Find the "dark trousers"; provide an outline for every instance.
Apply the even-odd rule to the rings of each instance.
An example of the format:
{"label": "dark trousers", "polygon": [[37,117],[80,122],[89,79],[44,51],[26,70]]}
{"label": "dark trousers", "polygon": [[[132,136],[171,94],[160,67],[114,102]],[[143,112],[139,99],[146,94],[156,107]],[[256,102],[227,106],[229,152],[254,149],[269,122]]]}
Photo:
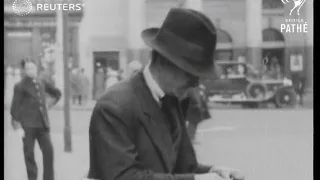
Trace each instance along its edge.
{"label": "dark trousers", "polygon": [[34,155],[34,149],[35,141],[37,140],[43,155],[43,180],[54,180],[54,162],[53,149],[50,136],[49,131],[42,128],[25,128],[25,136],[23,139],[23,147],[26,166],[28,176],[28,180],[37,180],[37,175],[38,171]]}

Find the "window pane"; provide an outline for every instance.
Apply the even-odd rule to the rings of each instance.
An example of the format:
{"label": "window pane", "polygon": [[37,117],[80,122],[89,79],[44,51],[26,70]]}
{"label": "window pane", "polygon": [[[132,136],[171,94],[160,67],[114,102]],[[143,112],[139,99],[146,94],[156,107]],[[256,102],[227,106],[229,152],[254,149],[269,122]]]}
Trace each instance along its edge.
{"label": "window pane", "polygon": [[214,60],[232,60],[232,50],[216,50],[214,57]]}
{"label": "window pane", "polygon": [[282,34],[278,30],[272,29],[267,29],[263,30],[263,41],[284,41],[284,38]]}
{"label": "window pane", "polygon": [[227,43],[232,42],[231,38],[228,33],[222,30],[217,30],[217,42],[222,43]]}
{"label": "window pane", "polygon": [[281,0],[263,0],[263,9],[280,9],[284,8],[284,5]]}

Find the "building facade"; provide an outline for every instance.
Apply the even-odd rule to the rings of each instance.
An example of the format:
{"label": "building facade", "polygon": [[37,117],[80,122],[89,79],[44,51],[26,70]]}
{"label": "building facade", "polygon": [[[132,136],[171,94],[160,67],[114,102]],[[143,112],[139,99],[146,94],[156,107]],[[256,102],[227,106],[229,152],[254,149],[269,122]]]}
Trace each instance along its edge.
{"label": "building facade", "polygon": [[[313,72],[313,0],[306,0],[300,10],[300,15],[295,11],[289,16],[289,12],[295,6],[292,0],[285,4],[280,0],[133,0],[97,0],[93,1],[85,1],[85,7],[83,11],[71,12],[69,18],[69,28],[70,36],[69,43],[70,55],[73,60],[73,66],[79,66],[85,69],[86,74],[90,80],[90,97],[94,97],[97,84],[97,72],[111,67],[116,70],[122,69],[126,75],[128,63],[136,59],[145,65],[150,59],[150,50],[143,42],[140,36],[142,30],[149,27],[160,27],[162,22],[170,8],[183,6],[188,2],[201,4],[201,10],[210,18],[217,28],[218,41],[214,59],[223,60],[237,60],[239,56],[244,56],[248,62],[259,68],[265,57],[278,59],[282,72],[286,77],[291,77],[290,62],[292,55],[301,55],[303,60],[303,72],[307,79],[307,87],[312,88]],[[5,0],[5,22],[4,26],[5,48],[5,65],[16,66],[20,59],[27,56],[39,61],[43,56],[45,47],[56,42],[57,20],[55,12],[41,13],[32,13],[26,16],[15,15],[12,10],[12,0]],[[298,24],[294,22],[286,22],[299,19],[307,23],[307,32],[299,33],[287,31],[287,24]],[[35,3],[41,0],[31,0]],[[285,24],[286,28],[281,29]]]}
{"label": "building facade", "polygon": [[[4,46],[5,50],[4,61],[5,66],[19,67],[19,63],[22,58],[27,58],[32,59],[38,62],[46,56],[54,55],[52,50],[47,51],[50,47],[55,45],[57,38],[57,18],[56,11],[36,11],[33,6],[33,9],[30,14],[24,16],[20,16],[14,13],[12,6],[14,0],[4,0]],[[84,11],[71,11],[69,17],[69,33],[70,33],[68,47],[70,50],[69,54],[73,57],[74,61],[72,62],[74,66],[78,66],[79,58],[78,42],[79,36],[78,27]],[[38,3],[56,3],[56,0],[49,0],[45,1],[39,0],[29,0],[34,6]],[[67,2],[72,3],[79,2],[79,0],[70,0]]]}
{"label": "building facade", "polygon": [[[247,61],[258,67],[261,65],[262,61],[265,57],[278,59],[282,71],[285,76],[290,77],[291,73],[290,68],[290,58],[292,55],[299,54],[303,56],[303,72],[307,78],[307,86],[312,88],[313,40],[313,0],[307,0],[300,10],[299,16],[293,12],[292,16],[288,15],[294,4],[293,0],[289,4],[284,4],[279,0],[195,0],[202,3],[203,11],[214,23],[218,30],[218,41],[215,59],[224,60],[235,60],[240,56],[246,57]],[[98,0],[91,3],[86,4],[85,14],[80,26],[80,66],[85,67],[88,75],[92,81],[92,94],[94,94],[95,78],[96,71],[100,68],[111,67],[114,69],[122,69],[126,72],[126,66],[130,61],[139,60],[142,64],[146,64],[150,59],[150,49],[144,45],[140,37],[140,32],[144,29],[150,27],[160,27],[162,22],[170,8],[175,7],[179,7],[186,1],[180,0],[135,0],[134,2],[127,0]],[[281,24],[286,24],[287,19],[302,19],[308,23],[308,32],[302,33],[296,33],[281,31]]]}

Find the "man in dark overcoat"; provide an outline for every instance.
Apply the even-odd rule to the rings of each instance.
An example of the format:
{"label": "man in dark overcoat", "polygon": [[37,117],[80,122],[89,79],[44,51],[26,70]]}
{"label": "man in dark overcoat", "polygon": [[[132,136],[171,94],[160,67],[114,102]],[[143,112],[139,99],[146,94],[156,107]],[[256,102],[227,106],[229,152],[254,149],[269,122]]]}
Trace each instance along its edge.
{"label": "man in dark overcoat", "polygon": [[[22,132],[23,142],[23,148],[28,178],[30,180],[37,180],[37,173],[38,171],[34,155],[34,148],[35,142],[37,139],[43,155],[43,180],[54,180],[53,148],[49,132],[50,128],[48,116],[48,108],[57,103],[61,96],[61,91],[45,81],[38,78],[38,71],[35,62],[28,60],[23,60],[21,63],[22,69],[25,75],[21,81],[14,86],[14,92],[11,109],[12,123],[15,130]],[[46,102],[46,93],[50,95],[53,100],[50,102]]]}
{"label": "man in dark overcoat", "polygon": [[187,132],[185,124],[185,110],[181,104],[188,102],[181,99],[189,89],[198,86],[199,77],[212,77],[215,73],[213,62],[213,54],[216,44],[216,29],[210,20],[203,14],[194,10],[173,8],[169,12],[163,23],[161,28],[152,28],[144,30],[141,35],[145,43],[153,49],[151,62],[140,72],[131,78],[123,81],[109,88],[98,101],[93,111],[89,129],[90,151],[90,165],[88,178],[103,180],[203,180],[220,180],[235,175],[235,170],[213,166],[202,165],[197,162],[196,155]]}

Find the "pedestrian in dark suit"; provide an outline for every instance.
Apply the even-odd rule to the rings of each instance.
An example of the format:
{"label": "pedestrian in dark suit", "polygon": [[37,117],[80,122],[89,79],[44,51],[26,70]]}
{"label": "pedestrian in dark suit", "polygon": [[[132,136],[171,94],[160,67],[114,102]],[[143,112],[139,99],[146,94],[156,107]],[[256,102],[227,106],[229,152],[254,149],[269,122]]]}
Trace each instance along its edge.
{"label": "pedestrian in dark suit", "polygon": [[[49,132],[50,128],[47,109],[57,103],[62,93],[56,88],[44,81],[39,80],[37,76],[37,65],[32,61],[21,61],[22,68],[25,72],[25,76],[20,82],[15,85],[11,109],[12,122],[15,129],[23,130],[23,146],[24,154],[28,177],[29,180],[37,180],[37,167],[34,156],[34,149],[35,141],[37,140],[43,154],[43,161],[44,169],[43,180],[54,180],[53,149]],[[45,92],[52,96],[55,99],[47,105],[45,97]]]}
{"label": "pedestrian in dark suit", "polygon": [[184,116],[186,111],[180,103],[189,103],[186,99],[181,99],[188,90],[198,85],[200,76],[211,77],[215,74],[212,60],[216,42],[216,29],[208,18],[203,14],[193,10],[172,8],[169,12],[161,28],[155,28],[147,29],[142,32],[142,39],[153,49],[151,62],[140,72],[131,78],[123,81],[109,88],[106,92],[98,101],[93,111],[89,128],[90,150],[90,166],[88,178],[104,180],[195,180],[221,180],[224,175],[230,175],[233,171],[224,169],[224,170],[211,166],[200,165],[197,161],[196,156],[186,129]]}
{"label": "pedestrian in dark suit", "polygon": [[292,73],[292,76],[293,86],[295,90],[299,97],[299,105],[302,106],[303,106],[303,98],[305,91],[305,75],[304,77],[303,73],[299,72],[294,72],[296,73]]}
{"label": "pedestrian in dark suit", "polygon": [[188,94],[187,95],[189,98],[190,100],[187,109],[186,119],[188,123],[188,132],[191,139],[191,140],[195,142],[195,137],[196,131],[198,126],[202,121],[210,118],[210,116],[207,105],[206,103],[207,103],[201,88],[200,87],[196,87],[194,88],[189,90]]}

